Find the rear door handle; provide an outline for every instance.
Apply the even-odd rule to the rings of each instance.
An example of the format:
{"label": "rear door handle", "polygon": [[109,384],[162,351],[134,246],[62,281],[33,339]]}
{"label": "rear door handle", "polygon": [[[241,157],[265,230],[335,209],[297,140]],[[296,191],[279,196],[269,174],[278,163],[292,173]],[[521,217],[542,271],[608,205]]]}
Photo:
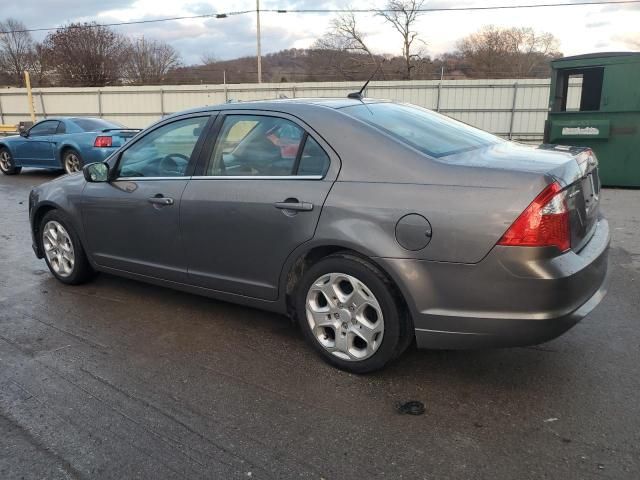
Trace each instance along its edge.
{"label": "rear door handle", "polygon": [[282,210],[303,211],[313,211],[313,204],[308,202],[295,202],[285,201],[283,202],[277,202],[273,205],[277,208]]}
{"label": "rear door handle", "polygon": [[173,198],[158,196],[160,197],[156,196],[148,199],[149,203],[156,205],[167,206],[173,205],[174,204],[174,200]]}

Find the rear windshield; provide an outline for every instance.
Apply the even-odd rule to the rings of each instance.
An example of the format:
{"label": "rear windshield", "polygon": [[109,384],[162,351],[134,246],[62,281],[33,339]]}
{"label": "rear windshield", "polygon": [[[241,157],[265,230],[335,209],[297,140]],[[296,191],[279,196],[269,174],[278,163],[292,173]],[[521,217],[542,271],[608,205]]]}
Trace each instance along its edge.
{"label": "rear windshield", "polygon": [[87,118],[76,118],[71,121],[84,131],[87,132],[100,131],[106,129],[117,129],[124,128],[124,126],[115,122],[106,121],[106,120]]}
{"label": "rear windshield", "polygon": [[478,148],[505,141],[498,137],[442,115],[423,108],[393,103],[376,103],[344,107],[342,111],[356,118],[362,120],[428,155],[436,158]]}

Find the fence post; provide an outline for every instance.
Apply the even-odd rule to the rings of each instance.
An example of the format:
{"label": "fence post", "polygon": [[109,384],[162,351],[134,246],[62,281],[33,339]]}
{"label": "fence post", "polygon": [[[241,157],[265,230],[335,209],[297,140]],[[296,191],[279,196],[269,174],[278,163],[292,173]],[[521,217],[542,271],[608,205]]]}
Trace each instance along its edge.
{"label": "fence post", "polygon": [[436,111],[439,112],[440,110],[441,92],[442,88],[442,84],[444,73],[444,66],[441,67],[440,80],[438,86],[437,92],[437,96]]}
{"label": "fence post", "polygon": [[4,124],[4,116],[2,106],[2,95],[0,95],[0,124]]}
{"label": "fence post", "polygon": [[98,89],[97,92],[98,113],[99,118],[102,118],[103,116],[102,101],[102,93],[100,89]]}
{"label": "fence post", "polygon": [[293,98],[296,98],[297,86],[295,85],[293,85],[292,90]]}
{"label": "fence post", "polygon": [[165,115],[164,100],[164,89],[162,88],[160,88],[160,105],[161,117],[164,117]]}
{"label": "fence post", "polygon": [[44,118],[47,118],[47,116],[44,101],[43,94],[42,90],[40,90],[39,95],[41,105],[42,113]]}
{"label": "fence post", "polygon": [[518,88],[518,82],[515,82],[513,86],[513,96],[511,114],[509,131],[509,135],[508,136],[509,140],[512,140],[513,134],[514,119],[516,111],[516,104]]}

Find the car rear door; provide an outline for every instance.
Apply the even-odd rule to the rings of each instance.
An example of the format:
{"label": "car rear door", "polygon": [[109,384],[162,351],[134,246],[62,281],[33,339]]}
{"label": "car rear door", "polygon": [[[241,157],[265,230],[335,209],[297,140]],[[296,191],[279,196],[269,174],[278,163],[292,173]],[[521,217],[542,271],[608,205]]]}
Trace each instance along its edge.
{"label": "car rear door", "polygon": [[32,166],[51,167],[56,165],[53,146],[51,136],[55,134],[60,123],[58,120],[45,120],[34,125],[28,132],[28,136],[23,138],[18,144],[16,148],[16,156],[20,163],[26,166]]}
{"label": "car rear door", "polygon": [[182,197],[181,218],[183,241],[187,257],[189,282],[205,288],[269,300],[277,298],[279,277],[285,260],[296,247],[313,237],[324,202],[339,170],[339,159],[326,143],[298,119],[282,114],[243,111],[221,114],[214,124],[208,145],[203,151],[202,165],[190,181]]}
{"label": "car rear door", "polygon": [[89,251],[99,265],[118,270],[181,283],[186,282],[186,263],[180,235],[180,204],[182,195],[195,166],[195,162],[203,142],[205,128],[212,116],[208,113],[182,117],[164,122],[138,138],[125,148],[114,161],[114,179],[108,182],[87,184],[83,192],[82,215]]}

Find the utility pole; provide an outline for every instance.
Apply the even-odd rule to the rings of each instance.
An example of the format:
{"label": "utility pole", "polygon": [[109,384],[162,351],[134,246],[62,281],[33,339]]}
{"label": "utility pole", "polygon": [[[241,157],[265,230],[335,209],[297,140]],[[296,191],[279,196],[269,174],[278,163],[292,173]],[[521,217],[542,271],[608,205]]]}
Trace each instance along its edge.
{"label": "utility pole", "polygon": [[27,91],[28,109],[29,107],[30,116],[33,123],[36,121],[34,105],[33,101],[31,85],[29,72],[25,70],[24,73],[25,84]]}
{"label": "utility pole", "polygon": [[257,29],[257,67],[258,83],[262,83],[262,76],[261,53],[261,38],[260,15],[260,0],[256,0],[256,7]]}

